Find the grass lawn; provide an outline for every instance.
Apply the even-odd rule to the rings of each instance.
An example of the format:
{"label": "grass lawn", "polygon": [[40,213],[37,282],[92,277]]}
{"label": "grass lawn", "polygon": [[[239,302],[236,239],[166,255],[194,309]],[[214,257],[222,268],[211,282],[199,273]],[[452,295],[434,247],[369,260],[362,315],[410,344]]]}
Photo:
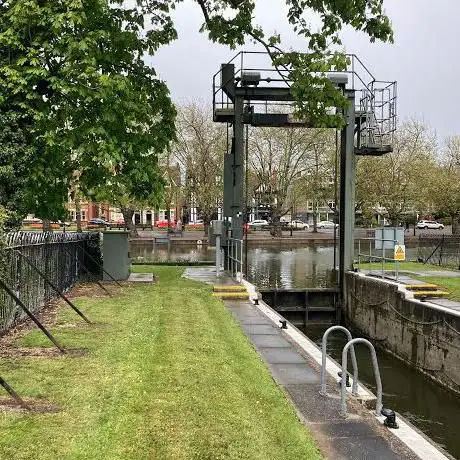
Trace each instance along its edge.
{"label": "grass lawn", "polygon": [[[157,285],[144,285],[128,288],[113,298],[79,298],[76,303],[94,321],[105,324],[91,327],[74,327],[81,320],[68,308],[62,307],[51,330],[66,347],[86,347],[90,353],[84,357],[24,358],[1,358],[0,373],[22,396],[45,399],[60,406],[62,411],[52,414],[0,413],[0,459],[159,459],[261,459],[321,459],[314,441],[303,424],[297,418],[293,406],[273,380],[265,366],[220,300],[210,297],[210,287],[180,278],[182,270],[176,267],[153,267],[135,266],[136,271],[153,271],[160,277]],[[34,329],[18,341],[20,346],[50,346],[47,340]]]}

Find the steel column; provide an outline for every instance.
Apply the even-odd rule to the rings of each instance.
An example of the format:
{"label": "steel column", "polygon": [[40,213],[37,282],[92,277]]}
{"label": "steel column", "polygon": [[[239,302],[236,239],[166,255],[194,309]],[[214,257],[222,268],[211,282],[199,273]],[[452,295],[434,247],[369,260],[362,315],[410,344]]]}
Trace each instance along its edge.
{"label": "steel column", "polygon": [[342,130],[341,135],[340,170],[340,226],[339,245],[340,249],[339,260],[339,285],[342,303],[346,298],[345,273],[353,268],[354,250],[354,241],[353,236],[355,216],[355,177],[356,163],[354,150],[355,138],[355,90],[346,90],[344,91],[349,103],[345,113],[346,127]]}
{"label": "steel column", "polygon": [[242,227],[244,216],[244,197],[243,193],[244,189],[244,127],[243,119],[244,99],[240,97],[236,97],[234,103],[234,114],[233,133],[234,137],[233,162],[233,184],[232,221],[231,225],[232,233],[232,238],[237,239],[243,239],[243,234]]}

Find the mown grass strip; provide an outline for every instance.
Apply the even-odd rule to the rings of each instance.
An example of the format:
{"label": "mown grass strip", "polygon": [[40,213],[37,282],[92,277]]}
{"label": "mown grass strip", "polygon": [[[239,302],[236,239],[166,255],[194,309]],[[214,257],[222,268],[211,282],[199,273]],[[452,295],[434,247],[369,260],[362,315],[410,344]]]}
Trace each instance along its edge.
{"label": "mown grass strip", "polygon": [[[221,302],[210,295],[211,287],[180,278],[181,269],[170,267],[157,267],[153,270],[159,278],[158,283],[127,288],[118,296],[110,299],[76,299],[77,305],[97,323],[105,323],[106,327],[73,327],[80,320],[67,309],[61,309],[52,331],[68,347],[87,347],[90,353],[84,357],[26,358],[3,358],[0,363],[0,373],[24,396],[46,399],[62,408],[58,414],[32,414],[0,413],[0,458],[29,459],[257,459],[321,459],[314,442],[304,425],[297,419],[293,406],[274,382],[265,366]],[[49,346],[37,331],[31,331],[18,342],[20,346]],[[137,266],[135,271],[150,271],[152,267]]]}

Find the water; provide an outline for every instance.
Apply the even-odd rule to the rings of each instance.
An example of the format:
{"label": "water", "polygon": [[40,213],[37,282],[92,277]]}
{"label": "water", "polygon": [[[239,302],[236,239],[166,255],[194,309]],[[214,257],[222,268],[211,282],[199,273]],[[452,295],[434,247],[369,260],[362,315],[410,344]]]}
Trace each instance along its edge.
{"label": "water", "polygon": [[[383,406],[397,411],[456,458],[460,458],[460,441],[457,431],[457,425],[460,413],[460,398],[445,390],[406,365],[401,361],[384,352],[377,350],[377,353],[383,388]],[[368,349],[361,345],[355,347],[359,369],[359,379],[376,395],[376,387]],[[341,364],[341,353],[346,341],[342,333],[331,333],[329,336],[327,352]],[[317,328],[308,328],[303,332],[319,346],[325,329]],[[351,372],[351,361],[348,366]]]}
{"label": "water", "polygon": [[[384,406],[395,410],[400,413],[454,456],[460,459],[460,438],[457,434],[457,424],[460,413],[460,398],[446,391],[397,359],[383,352],[378,352],[384,394],[383,399]],[[266,247],[260,248],[248,247],[248,280],[260,288],[298,288],[331,286],[330,270],[334,262],[334,246],[310,245],[309,246],[288,248],[276,247]],[[188,245],[178,245],[168,249],[167,245],[155,245],[151,242],[136,242],[131,245],[131,254],[133,259],[152,262],[159,261],[184,261],[215,260],[215,250],[206,246]],[[359,366],[360,380],[375,393],[376,389],[368,350],[358,345],[356,349]],[[341,361],[341,354],[345,341],[341,334],[330,335],[328,351],[336,360]],[[309,329],[303,332],[319,345],[324,329]],[[416,248],[408,248],[408,257],[415,258]]]}
{"label": "water", "polygon": [[134,262],[183,262],[188,261],[192,262],[203,261],[215,261],[215,248],[208,248],[207,245],[202,245],[192,244],[168,246],[168,244],[154,244],[153,241],[134,241],[130,243],[131,258]]}

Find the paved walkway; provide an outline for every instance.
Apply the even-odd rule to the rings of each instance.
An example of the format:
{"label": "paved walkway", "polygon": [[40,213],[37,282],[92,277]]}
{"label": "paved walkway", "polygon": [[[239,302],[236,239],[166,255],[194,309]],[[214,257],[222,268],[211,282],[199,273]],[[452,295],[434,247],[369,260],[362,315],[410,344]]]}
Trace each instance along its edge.
{"label": "paved walkway", "polygon": [[[285,390],[297,408],[298,412],[314,435],[325,458],[337,460],[342,459],[368,459],[379,460],[415,459],[419,458],[414,454],[386,428],[381,426],[367,410],[356,401],[348,401],[349,415],[346,420],[339,416],[340,400],[337,383],[333,381],[329,382],[329,397],[319,396],[319,369],[310,361],[306,355],[295,347],[281,329],[277,327],[250,302],[225,301],[224,303],[239,323],[253,345],[267,365],[274,378]],[[189,268],[183,273],[186,277],[211,284],[229,284],[234,282],[226,277],[216,278],[213,268]]]}
{"label": "paved walkway", "polygon": [[359,403],[349,404],[349,415],[347,419],[339,417],[340,401],[337,383],[329,385],[329,397],[319,396],[319,373],[295,347],[284,337],[281,329],[275,326],[250,303],[225,301],[226,306],[240,323],[247,336],[266,363],[276,381],[285,389],[318,442],[325,457],[332,459],[380,459],[384,460],[399,459],[414,459],[419,458],[410,452],[407,447],[376,422]]}

